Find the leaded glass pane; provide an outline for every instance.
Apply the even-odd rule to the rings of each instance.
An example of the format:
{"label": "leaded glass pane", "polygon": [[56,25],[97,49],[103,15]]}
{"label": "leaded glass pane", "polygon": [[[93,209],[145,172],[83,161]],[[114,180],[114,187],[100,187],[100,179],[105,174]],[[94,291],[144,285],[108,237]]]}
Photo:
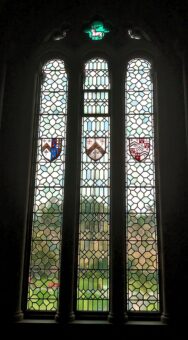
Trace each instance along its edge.
{"label": "leaded glass pane", "polygon": [[97,58],[89,61],[85,64],[84,101],[84,111],[82,119],[81,172],[80,201],[79,226],[78,276],[77,305],[77,310],[82,311],[107,311],[109,307],[109,236],[110,192],[110,128],[109,105],[109,86],[108,65],[104,60]]}
{"label": "leaded glass pane", "polygon": [[66,134],[67,96],[67,90],[68,82],[64,62],[60,60],[50,60],[44,65],[42,70],[43,74],[42,78],[40,102],[40,108],[38,114],[38,134],[36,142],[37,150],[36,149],[35,176],[35,184],[32,227],[31,250],[28,289],[28,302],[27,307],[29,310],[42,311],[53,311],[57,309],[57,305],[59,282],[59,266],[61,231],[64,188],[65,158]]}
{"label": "leaded glass pane", "polygon": [[154,142],[153,96],[153,84],[151,74],[152,70],[151,63],[144,59],[136,58],[128,62],[126,82],[126,203],[127,229],[126,233],[127,239],[127,307],[129,311],[146,312],[152,311],[154,312],[159,311],[159,287],[157,233],[155,179]]}

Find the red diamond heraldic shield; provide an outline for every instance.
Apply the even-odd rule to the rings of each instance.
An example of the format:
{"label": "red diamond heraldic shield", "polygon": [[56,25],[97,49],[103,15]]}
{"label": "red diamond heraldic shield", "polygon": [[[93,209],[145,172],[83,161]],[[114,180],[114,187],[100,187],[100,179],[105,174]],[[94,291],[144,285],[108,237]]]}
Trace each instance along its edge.
{"label": "red diamond heraldic shield", "polygon": [[92,160],[96,161],[100,159],[106,152],[106,139],[104,138],[86,138],[86,153]]}
{"label": "red diamond heraldic shield", "polygon": [[62,138],[52,138],[48,139],[42,139],[42,146],[41,144],[42,153],[45,159],[51,162],[58,158],[59,154],[60,155],[62,148]]}
{"label": "red diamond heraldic shield", "polygon": [[150,139],[148,138],[129,138],[129,150],[131,155],[135,160],[140,162],[147,158],[148,155],[150,151]]}

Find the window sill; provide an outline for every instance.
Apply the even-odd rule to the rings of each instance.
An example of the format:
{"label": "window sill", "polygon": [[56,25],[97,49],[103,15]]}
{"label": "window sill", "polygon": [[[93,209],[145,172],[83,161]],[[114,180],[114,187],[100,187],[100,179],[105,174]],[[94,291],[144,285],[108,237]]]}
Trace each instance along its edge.
{"label": "window sill", "polygon": [[[65,325],[55,321],[56,320],[44,319],[26,319],[16,322],[16,324],[42,324],[40,325],[46,324],[62,326],[70,326],[87,325],[103,325],[111,327],[111,326],[115,326],[116,324],[111,323],[106,320],[75,320]],[[163,321],[147,320],[141,320],[143,321],[137,320],[131,320],[120,325],[123,326],[168,326],[162,322]]]}
{"label": "window sill", "polygon": [[24,335],[37,336],[35,335],[41,336],[46,339],[51,339],[58,334],[66,338],[70,338],[75,337],[79,339],[81,335],[83,338],[85,334],[89,334],[89,338],[98,340],[106,338],[113,338],[124,339],[125,336],[130,335],[132,339],[146,339],[146,334],[150,334],[150,336],[164,337],[168,337],[170,331],[169,327],[160,321],[129,321],[124,324],[113,324],[105,320],[76,320],[70,323],[64,324],[59,323],[54,320],[34,319],[25,319],[14,324],[14,334],[20,336]]}

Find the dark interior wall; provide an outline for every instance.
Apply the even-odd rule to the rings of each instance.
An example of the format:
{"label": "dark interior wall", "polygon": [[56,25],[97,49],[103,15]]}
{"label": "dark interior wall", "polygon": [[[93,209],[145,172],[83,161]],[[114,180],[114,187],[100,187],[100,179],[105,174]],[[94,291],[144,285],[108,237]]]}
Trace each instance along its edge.
{"label": "dark interior wall", "polygon": [[[24,237],[26,230],[26,222],[28,199],[28,188],[29,184],[33,113],[33,96],[35,88],[36,68],[30,69],[32,57],[40,45],[44,43],[53,31],[63,23],[68,22],[70,26],[74,44],[77,44],[77,35],[82,34],[82,24],[89,20],[95,15],[100,15],[111,24],[114,31],[119,34],[119,42],[123,41],[127,28],[131,25],[139,26],[147,32],[152,42],[160,51],[157,61],[158,67],[157,91],[159,119],[158,124],[159,146],[159,159],[162,166],[160,170],[160,196],[162,236],[164,246],[161,251],[164,263],[164,287],[167,310],[172,324],[180,322],[187,317],[182,312],[186,305],[186,291],[188,284],[188,258],[187,254],[188,244],[187,217],[187,144],[186,135],[188,82],[187,61],[188,8],[187,1],[117,1],[97,1],[93,3],[89,1],[10,1],[3,1],[0,7],[0,44],[2,52],[0,57],[1,67],[0,73],[2,106],[1,137],[1,241],[0,245],[1,277],[0,283],[1,301],[1,309],[4,321],[12,321],[16,311],[20,314],[20,295],[22,279],[24,252]],[[76,27],[78,27],[77,33],[72,33]]]}
{"label": "dark interior wall", "polygon": [[183,310],[184,299],[181,297],[183,286],[187,284],[187,274],[183,267],[186,266],[187,258],[185,251],[188,242],[187,227],[187,172],[185,129],[185,118],[184,101],[181,70],[181,62],[174,65],[168,63],[167,59],[163,65],[164,68],[159,75],[160,88],[158,90],[159,110],[159,123],[160,127],[159,138],[159,149],[161,165],[160,173],[161,203],[161,217],[164,246],[162,252],[165,263],[165,294],[169,313],[175,322],[180,321],[184,315],[180,312]]}
{"label": "dark interior wall", "polygon": [[161,1],[145,0],[141,2],[138,0],[133,1],[125,0],[112,1],[102,0],[97,0],[93,3],[88,0],[80,0],[61,1],[57,0],[52,2],[48,0],[44,1],[28,0],[27,2],[21,1],[1,0],[2,4],[0,8],[1,12],[1,40],[5,40],[7,45],[16,45],[27,53],[35,46],[40,43],[49,33],[65,21],[69,22],[72,28],[79,27],[81,32],[82,28],[82,22],[87,21],[94,15],[102,15],[108,21],[112,23],[116,31],[125,29],[129,24],[133,24],[147,28],[147,33],[151,34],[153,38],[156,38],[156,43],[164,43],[164,48],[168,46],[174,46],[184,38],[187,31],[187,0],[182,0],[181,3],[177,0],[167,1],[168,0]]}

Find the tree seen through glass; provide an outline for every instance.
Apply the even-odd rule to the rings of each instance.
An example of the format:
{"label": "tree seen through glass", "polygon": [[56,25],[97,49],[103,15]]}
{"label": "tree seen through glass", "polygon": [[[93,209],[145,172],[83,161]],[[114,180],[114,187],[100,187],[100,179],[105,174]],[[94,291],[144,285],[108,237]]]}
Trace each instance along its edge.
{"label": "tree seen through glass", "polygon": [[136,58],[129,61],[127,70],[126,85],[126,170],[126,213],[127,257],[127,309],[130,311],[159,311],[159,285],[158,262],[157,228],[156,211],[155,174],[154,143],[154,123],[153,100],[153,93],[152,68],[151,63],[144,59]]}
{"label": "tree seen through glass", "polygon": [[81,170],[80,200],[79,229],[78,275],[77,304],[77,310],[82,311],[107,311],[109,308],[109,248],[110,190],[110,128],[109,105],[109,92],[110,86],[108,72],[108,65],[106,61],[102,59],[96,58],[88,61],[85,65],[85,80],[83,88],[84,94],[84,109],[82,121]]}
{"label": "tree seen through glass", "polygon": [[[127,271],[127,308],[129,312],[159,311],[159,287],[157,233],[155,181],[153,98],[153,85],[151,75],[151,63],[144,59],[136,58],[128,62],[125,88],[126,96],[126,164],[125,175],[126,185],[125,189],[126,199],[126,231],[127,253],[126,257]],[[110,220],[110,131],[109,98],[110,88],[108,64],[104,59],[94,58],[85,63],[85,78],[83,86],[83,102],[81,152],[81,170],[80,193],[78,265],[77,278],[77,311],[109,311],[109,242]],[[41,85],[40,108],[38,115],[37,155],[35,163],[35,181],[30,260],[27,302],[27,310],[42,311],[56,311],[59,290],[60,250],[63,209],[63,199],[65,171],[66,128],[68,81],[63,61],[54,59],[46,63],[43,67],[43,81]]]}

